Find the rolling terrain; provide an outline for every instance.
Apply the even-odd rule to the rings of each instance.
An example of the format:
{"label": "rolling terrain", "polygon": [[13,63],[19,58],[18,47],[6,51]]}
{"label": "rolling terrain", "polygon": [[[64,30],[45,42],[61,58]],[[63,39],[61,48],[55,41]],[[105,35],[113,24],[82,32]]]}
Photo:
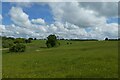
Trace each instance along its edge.
{"label": "rolling terrain", "polygon": [[[46,48],[45,42],[47,41],[43,40],[35,40],[31,42],[33,43],[26,44],[27,48],[25,52],[21,53],[11,53],[7,50],[3,50],[2,59],[3,57],[3,66],[2,64],[3,75],[2,73],[3,78],[117,78],[118,76],[118,42],[116,41],[66,41],[62,40],[58,42],[60,42],[60,46],[58,47],[50,48]],[[67,44],[67,42],[70,43],[72,44]]]}

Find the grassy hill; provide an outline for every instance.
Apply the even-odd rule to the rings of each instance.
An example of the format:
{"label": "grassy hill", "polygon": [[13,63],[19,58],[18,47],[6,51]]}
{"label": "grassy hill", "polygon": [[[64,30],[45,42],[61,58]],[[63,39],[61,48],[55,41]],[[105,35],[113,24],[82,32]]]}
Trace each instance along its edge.
{"label": "grassy hill", "polygon": [[[118,43],[117,41],[63,41],[65,40],[60,41],[60,46],[55,48],[46,48],[45,42],[47,41],[43,40],[36,40],[31,43],[27,44],[26,43],[27,49],[25,52],[21,53],[9,53],[9,51],[7,50],[3,50],[3,78],[75,78],[73,77],[82,78],[94,77],[103,78],[114,78],[118,77]],[[73,43],[67,45],[67,42]]]}

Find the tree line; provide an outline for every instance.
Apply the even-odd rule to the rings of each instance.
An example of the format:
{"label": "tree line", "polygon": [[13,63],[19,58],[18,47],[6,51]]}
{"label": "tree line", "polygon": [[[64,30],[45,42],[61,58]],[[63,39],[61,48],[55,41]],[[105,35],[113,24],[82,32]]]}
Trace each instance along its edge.
{"label": "tree line", "polygon": [[1,37],[2,41],[2,47],[5,48],[9,48],[9,51],[12,52],[24,52],[26,49],[26,45],[24,44],[28,43],[31,43],[33,39],[34,40],[38,40],[36,38],[32,39],[34,38],[29,38],[27,39],[23,38],[19,38],[7,37],[3,36],[5,37]]}
{"label": "tree line", "polygon": [[[26,45],[24,45],[32,42],[32,40],[37,40],[37,38],[27,38],[29,39],[23,38],[19,38],[7,37],[3,36],[3,37],[0,37],[1,38],[2,38],[2,47],[5,48],[9,48],[9,51],[12,52],[24,52],[26,49]],[[96,39],[67,39],[61,38],[63,39],[57,39],[57,36],[53,34],[52,34],[48,36],[46,40],[46,45],[48,48],[55,47],[59,46],[61,44],[57,41],[59,40],[63,40],[74,41],[99,41]],[[118,39],[110,39],[106,37],[105,40],[106,41],[115,41],[120,40],[120,38]],[[67,45],[69,44],[73,44],[72,43],[68,43],[67,41]]]}
{"label": "tree line", "polygon": [[[29,39],[23,38],[19,38],[7,37],[3,36],[5,37],[1,37],[2,41],[2,47],[5,48],[9,48],[9,51],[12,52],[24,52],[26,49],[26,45],[25,44],[33,42],[31,41],[33,40],[37,40],[37,38],[27,38]],[[46,45],[48,48],[55,47],[59,46],[60,44],[58,41],[56,36],[54,35],[50,35],[47,37],[46,44]]]}

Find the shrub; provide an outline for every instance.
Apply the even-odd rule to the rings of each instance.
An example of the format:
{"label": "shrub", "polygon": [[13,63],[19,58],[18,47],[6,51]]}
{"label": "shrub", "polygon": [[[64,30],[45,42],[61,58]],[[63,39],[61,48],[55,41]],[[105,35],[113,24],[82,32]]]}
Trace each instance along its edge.
{"label": "shrub", "polygon": [[15,44],[9,48],[9,51],[12,52],[24,52],[26,48],[26,46],[24,44],[18,43],[16,44]]}
{"label": "shrub", "polygon": [[14,43],[13,44],[13,40],[7,39],[9,40],[2,40],[2,46],[3,48],[7,48],[11,47]]}
{"label": "shrub", "polygon": [[57,43],[60,45],[60,42]]}
{"label": "shrub", "polygon": [[15,45],[17,43],[25,43],[25,39],[23,38],[16,38],[14,41]]}
{"label": "shrub", "polygon": [[67,46],[69,44],[67,41]]}
{"label": "shrub", "polygon": [[31,43],[31,40],[30,39],[26,39],[25,42],[27,43]]}

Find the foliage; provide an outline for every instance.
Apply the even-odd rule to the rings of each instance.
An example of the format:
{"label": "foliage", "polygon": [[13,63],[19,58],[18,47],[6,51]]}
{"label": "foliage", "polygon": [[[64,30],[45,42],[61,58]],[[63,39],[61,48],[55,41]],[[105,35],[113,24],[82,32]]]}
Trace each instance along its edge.
{"label": "foliage", "polygon": [[105,38],[105,40],[110,40],[107,38]]}
{"label": "foliage", "polygon": [[26,39],[25,42],[26,43],[31,43],[31,40],[30,39]]}
{"label": "foliage", "polygon": [[17,43],[25,43],[25,39],[23,38],[16,38],[14,41],[15,45]]}
{"label": "foliage", "polygon": [[49,35],[47,38],[46,44],[48,48],[58,46],[59,44],[57,40],[57,37],[54,35]]}
{"label": "foliage", "polygon": [[34,40],[37,40],[37,38],[34,38]]}
{"label": "foliage", "polygon": [[47,47],[50,48],[52,47],[50,43],[46,43]]}
{"label": "foliage", "polygon": [[16,38],[10,37],[2,36],[2,38],[1,36],[2,40],[8,40],[6,39],[13,40]]}
{"label": "foliage", "polygon": [[13,40],[9,39],[5,39],[7,40],[2,40],[2,46],[3,48],[7,48],[11,47],[14,43],[13,44]]}
{"label": "foliage", "polygon": [[26,46],[24,44],[18,43],[16,44],[15,44],[9,48],[9,51],[12,52],[24,52],[26,48]]}
{"label": "foliage", "polygon": [[67,44],[69,44],[68,41]]}
{"label": "foliage", "polygon": [[33,40],[33,38],[29,38],[29,40]]}

